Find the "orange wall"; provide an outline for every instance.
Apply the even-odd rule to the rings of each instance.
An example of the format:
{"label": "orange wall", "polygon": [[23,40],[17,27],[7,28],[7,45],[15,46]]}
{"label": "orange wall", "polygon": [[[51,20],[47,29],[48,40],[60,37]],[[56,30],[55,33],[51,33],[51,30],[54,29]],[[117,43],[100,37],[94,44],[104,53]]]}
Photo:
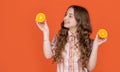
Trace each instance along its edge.
{"label": "orange wall", "polygon": [[39,12],[43,12],[46,14],[48,25],[50,29],[50,40],[52,40],[52,38],[57,32],[59,30],[61,21],[63,20],[64,14],[68,6],[75,4],[83,6],[87,8],[90,14],[91,21],[93,29],[93,34],[90,36],[94,38],[96,33],[99,28],[105,28],[107,29],[109,33],[108,42],[105,43],[99,47],[98,56],[97,66],[93,72],[120,72],[119,66],[120,64],[120,56],[119,58],[120,52],[119,46],[120,40],[119,36],[120,24],[120,11],[119,7],[120,5],[120,1],[118,0],[58,0],[9,0],[1,0],[0,3],[0,72],[55,72],[56,70],[56,64],[51,64],[52,60],[47,60],[44,58],[43,51],[43,36],[42,32],[38,29],[35,23],[35,15]]}

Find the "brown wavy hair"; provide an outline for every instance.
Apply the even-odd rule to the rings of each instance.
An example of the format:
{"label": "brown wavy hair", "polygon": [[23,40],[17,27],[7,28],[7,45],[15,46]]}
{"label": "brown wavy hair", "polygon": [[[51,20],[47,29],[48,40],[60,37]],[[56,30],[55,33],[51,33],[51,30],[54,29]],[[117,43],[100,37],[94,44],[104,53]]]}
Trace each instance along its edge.
{"label": "brown wavy hair", "polygon": [[[90,44],[94,41],[90,38],[90,34],[92,33],[92,30],[90,22],[89,14],[87,10],[83,7],[75,5],[70,6],[68,9],[71,8],[75,9],[74,10],[74,15],[75,19],[77,22],[77,32],[76,30],[77,34],[77,38],[79,42],[79,50],[81,53],[80,59],[78,60],[78,64],[80,60],[82,63],[82,68],[87,67],[88,61],[89,63],[89,58],[92,50],[91,47],[92,49],[92,44]],[[69,29],[64,27],[64,20],[61,24],[61,28],[58,33],[57,35],[57,39],[56,46],[57,47],[55,51],[55,55],[53,56],[54,62],[61,62],[62,60],[62,56],[61,52],[63,51],[67,42],[68,33]]]}

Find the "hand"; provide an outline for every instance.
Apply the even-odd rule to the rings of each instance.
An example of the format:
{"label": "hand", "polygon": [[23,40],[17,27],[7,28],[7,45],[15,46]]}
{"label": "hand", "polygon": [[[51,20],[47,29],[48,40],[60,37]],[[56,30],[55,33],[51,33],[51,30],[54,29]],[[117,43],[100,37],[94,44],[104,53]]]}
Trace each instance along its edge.
{"label": "hand", "polygon": [[49,34],[49,30],[46,20],[45,20],[44,24],[41,23],[36,21],[36,26],[37,24],[38,28],[44,32],[48,32]]}
{"label": "hand", "polygon": [[97,33],[93,43],[93,46],[97,46],[97,47],[103,43],[107,41],[107,38],[101,39],[98,37],[98,33]]}

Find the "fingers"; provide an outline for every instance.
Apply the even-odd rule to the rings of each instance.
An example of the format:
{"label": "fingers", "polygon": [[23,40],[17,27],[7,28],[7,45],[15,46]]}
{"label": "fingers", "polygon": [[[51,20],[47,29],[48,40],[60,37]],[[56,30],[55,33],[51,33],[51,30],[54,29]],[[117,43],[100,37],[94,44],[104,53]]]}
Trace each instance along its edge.
{"label": "fingers", "polygon": [[43,31],[47,30],[48,31],[49,30],[46,19],[43,23],[37,22],[36,20],[36,24],[40,30],[41,29]]}
{"label": "fingers", "polygon": [[99,45],[106,42],[107,40],[107,38],[103,39],[102,38],[99,42]]}
{"label": "fingers", "polygon": [[107,39],[107,38],[102,39],[104,38],[99,38],[98,34],[97,32],[94,42],[99,45],[100,45],[108,40]]}
{"label": "fingers", "polygon": [[40,25],[38,24],[43,24],[47,25],[47,21],[45,19],[45,21],[41,23],[41,22],[36,21],[35,20],[36,24]]}
{"label": "fingers", "polygon": [[39,28],[39,25],[37,21],[36,20],[36,24]]}
{"label": "fingers", "polygon": [[36,24],[39,29],[43,31],[43,25],[39,22],[36,21]]}
{"label": "fingers", "polygon": [[44,23],[46,27],[47,25],[48,27],[46,19]]}
{"label": "fingers", "polygon": [[39,26],[40,23],[36,21],[37,26]]}
{"label": "fingers", "polygon": [[44,23],[45,24],[45,28],[48,30],[49,29],[46,19]]}

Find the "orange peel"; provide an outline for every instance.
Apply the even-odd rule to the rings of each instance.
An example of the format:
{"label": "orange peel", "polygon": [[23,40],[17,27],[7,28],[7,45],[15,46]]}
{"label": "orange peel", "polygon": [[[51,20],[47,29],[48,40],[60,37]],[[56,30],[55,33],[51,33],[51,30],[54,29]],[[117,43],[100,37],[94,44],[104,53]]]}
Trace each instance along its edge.
{"label": "orange peel", "polygon": [[107,38],[108,37],[108,33],[107,30],[103,29],[99,29],[98,32],[98,36],[101,38]]}
{"label": "orange peel", "polygon": [[41,22],[41,23],[45,21],[45,17],[46,18],[44,13],[38,13],[36,16],[36,20],[37,22]]}

